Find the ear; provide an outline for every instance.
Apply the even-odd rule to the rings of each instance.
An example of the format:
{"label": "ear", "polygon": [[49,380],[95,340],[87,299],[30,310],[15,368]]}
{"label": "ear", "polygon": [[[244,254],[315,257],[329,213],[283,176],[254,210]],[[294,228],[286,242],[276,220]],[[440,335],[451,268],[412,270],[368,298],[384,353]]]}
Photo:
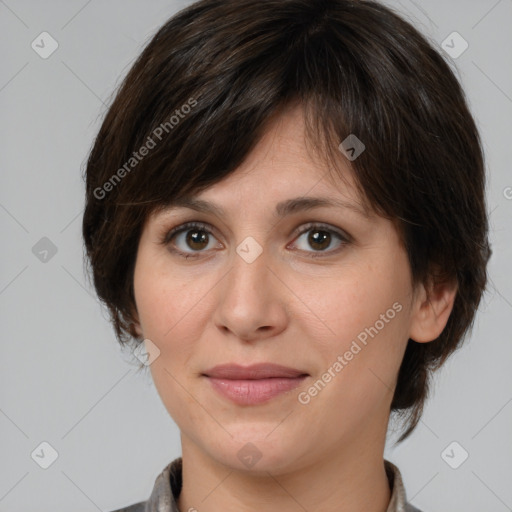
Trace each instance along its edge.
{"label": "ear", "polygon": [[421,343],[429,342],[437,339],[444,329],[452,311],[457,291],[457,284],[456,280],[438,280],[431,276],[428,285],[420,284],[416,290],[409,336],[412,340]]}
{"label": "ear", "polygon": [[135,322],[131,324],[131,328],[132,334],[136,334],[135,335],[134,337],[139,338],[144,338],[140,325],[138,322]]}
{"label": "ear", "polygon": [[132,307],[132,311],[131,315],[134,321],[130,323],[130,333],[133,337],[138,338],[144,338],[137,311],[133,308]]}

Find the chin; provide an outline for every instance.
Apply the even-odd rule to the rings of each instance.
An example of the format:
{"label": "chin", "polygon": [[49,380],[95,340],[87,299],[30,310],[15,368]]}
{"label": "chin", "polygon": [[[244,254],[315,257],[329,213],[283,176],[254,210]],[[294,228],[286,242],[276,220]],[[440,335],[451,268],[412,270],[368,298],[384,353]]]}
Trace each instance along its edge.
{"label": "chin", "polygon": [[261,434],[261,436],[253,436],[243,435],[239,437],[235,435],[228,443],[222,444],[218,451],[210,451],[210,455],[220,463],[228,467],[233,470],[255,474],[259,474],[268,476],[268,473],[276,474],[285,471],[290,465],[294,466],[294,459],[291,455],[298,455],[296,452],[296,443],[283,446],[283,442],[274,433],[272,442],[267,438],[272,429],[270,429]]}

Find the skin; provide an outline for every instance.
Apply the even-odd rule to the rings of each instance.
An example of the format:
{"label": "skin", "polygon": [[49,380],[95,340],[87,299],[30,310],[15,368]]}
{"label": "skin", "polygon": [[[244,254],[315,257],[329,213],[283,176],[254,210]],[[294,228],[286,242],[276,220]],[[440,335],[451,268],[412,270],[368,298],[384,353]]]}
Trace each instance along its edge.
{"label": "skin", "polygon": [[[430,301],[424,286],[413,287],[407,256],[392,222],[372,214],[369,219],[351,210],[329,207],[296,212],[278,220],[273,214],[277,202],[302,196],[326,196],[358,204],[348,161],[344,160],[344,175],[348,182],[332,181],[325,165],[306,150],[302,111],[296,106],[283,112],[269,124],[264,136],[245,161],[233,174],[196,196],[226,209],[223,217],[179,207],[151,216],[145,224],[137,253],[134,280],[138,334],[156,345],[161,352],[150,367],[154,383],[166,408],[180,429],[183,461],[183,485],[178,504],[180,511],[218,512],[227,510],[281,512],[312,511],[385,512],[391,497],[383,457],[391,401],[400,364],[409,338],[421,343],[433,340],[443,331],[452,308],[456,290],[452,284],[430,289]],[[201,374],[215,365],[230,362],[249,364],[268,361],[299,369],[309,374],[301,386],[260,405],[240,406],[219,395]],[[361,349],[307,404],[299,403],[298,394],[309,389],[346,352],[359,334],[378,320],[397,302],[403,307]],[[159,242],[169,230],[192,220],[208,224],[207,241],[193,244],[184,232],[165,245]],[[253,237],[264,250],[251,264],[238,255],[236,248],[248,237]],[[236,456],[249,442],[256,446],[262,457],[250,468]],[[336,237],[336,229],[351,236],[347,243]],[[314,235],[320,230],[328,241],[315,243]],[[187,260],[170,249],[199,256]],[[319,228],[305,227],[308,222],[328,224]]]}

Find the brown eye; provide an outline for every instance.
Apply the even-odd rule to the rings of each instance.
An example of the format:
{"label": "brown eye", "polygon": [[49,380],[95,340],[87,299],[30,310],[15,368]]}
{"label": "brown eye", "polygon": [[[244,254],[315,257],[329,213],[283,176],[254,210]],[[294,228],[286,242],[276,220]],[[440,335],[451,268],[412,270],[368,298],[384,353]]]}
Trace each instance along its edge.
{"label": "brown eye", "polygon": [[[301,251],[309,252],[311,257],[326,256],[338,252],[339,248],[349,243],[350,239],[349,237],[327,226],[315,224],[308,225],[300,231],[295,243]],[[325,250],[338,241],[337,247],[331,250]],[[301,239],[304,239],[303,243],[299,243]],[[308,236],[304,238],[307,233]],[[309,249],[315,249],[312,251]]]}
{"label": "brown eye", "polygon": [[187,236],[185,238],[185,242],[187,246],[194,250],[200,250],[205,248],[204,245],[208,243],[208,234],[203,230],[199,230],[195,229],[193,230],[189,230],[185,232]]}
{"label": "brown eye", "polygon": [[309,230],[308,243],[316,249],[322,250],[329,247],[331,241],[331,237],[330,233],[326,231],[314,230]]}
{"label": "brown eye", "polygon": [[198,256],[208,248],[208,246],[215,238],[212,233],[205,224],[199,223],[188,223],[173,229],[165,235],[161,242],[164,245],[169,246],[169,250],[180,254],[187,258]]}

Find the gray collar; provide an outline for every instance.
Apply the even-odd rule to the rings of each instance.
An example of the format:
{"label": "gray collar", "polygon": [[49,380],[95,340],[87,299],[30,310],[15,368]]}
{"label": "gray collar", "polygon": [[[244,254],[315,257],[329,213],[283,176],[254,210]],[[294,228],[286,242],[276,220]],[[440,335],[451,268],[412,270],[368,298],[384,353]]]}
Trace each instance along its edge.
{"label": "gray collar", "polygon": [[[178,457],[166,466],[156,479],[153,490],[150,497],[147,501],[138,503],[125,508],[113,512],[180,512],[176,502],[181,491],[182,483],[182,458]],[[401,475],[398,467],[385,459],[385,467],[392,492],[390,503],[386,512],[422,512],[407,503],[406,495]]]}

